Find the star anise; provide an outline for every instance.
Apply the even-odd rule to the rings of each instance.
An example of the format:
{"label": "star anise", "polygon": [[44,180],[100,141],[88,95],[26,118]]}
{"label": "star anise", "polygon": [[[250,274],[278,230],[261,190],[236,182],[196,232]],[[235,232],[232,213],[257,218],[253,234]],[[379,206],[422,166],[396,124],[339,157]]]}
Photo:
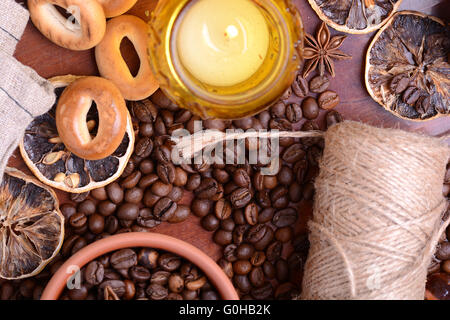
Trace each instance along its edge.
{"label": "star anise", "polygon": [[339,48],[347,37],[344,35],[339,35],[331,38],[330,32],[326,24],[323,21],[316,35],[316,39],[310,35],[306,33],[306,44],[309,46],[304,49],[304,58],[307,60],[303,70],[303,77],[307,78],[310,73],[318,67],[320,75],[323,76],[325,72],[325,69],[335,78],[335,69],[333,59],[344,60],[353,58],[339,50]]}
{"label": "star anise", "polygon": [[104,300],[120,300],[117,295],[114,291],[111,286],[106,286],[104,289]]}

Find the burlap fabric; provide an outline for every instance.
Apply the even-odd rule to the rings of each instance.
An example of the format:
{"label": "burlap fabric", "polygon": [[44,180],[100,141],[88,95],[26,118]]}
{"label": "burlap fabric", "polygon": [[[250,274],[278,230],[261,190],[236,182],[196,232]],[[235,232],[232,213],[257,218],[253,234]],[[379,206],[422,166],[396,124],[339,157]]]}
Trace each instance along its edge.
{"label": "burlap fabric", "polygon": [[55,98],[52,85],[47,81],[43,79],[34,71],[18,62],[12,55],[28,21],[29,16],[27,10],[12,0],[3,0],[0,9],[0,183],[2,178],[5,167],[9,158],[18,145],[24,134],[26,128],[33,118],[48,111],[55,101]]}

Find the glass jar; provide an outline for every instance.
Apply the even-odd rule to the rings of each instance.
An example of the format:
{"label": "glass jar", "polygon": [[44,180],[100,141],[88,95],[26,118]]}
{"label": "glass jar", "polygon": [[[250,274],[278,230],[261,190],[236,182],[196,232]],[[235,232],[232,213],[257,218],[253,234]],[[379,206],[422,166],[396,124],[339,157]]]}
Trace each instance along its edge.
{"label": "glass jar", "polygon": [[267,108],[276,102],[290,86],[294,80],[303,58],[303,45],[304,31],[299,12],[291,0],[252,0],[259,8],[265,19],[269,30],[269,44],[267,54],[264,61],[257,71],[247,80],[232,86],[216,86],[203,83],[197,79],[182,65],[178,54],[176,37],[183,11],[197,0],[160,0],[156,8],[152,13],[150,24],[149,51],[150,64],[163,92],[178,105],[191,111],[202,118],[237,119],[253,115]]}

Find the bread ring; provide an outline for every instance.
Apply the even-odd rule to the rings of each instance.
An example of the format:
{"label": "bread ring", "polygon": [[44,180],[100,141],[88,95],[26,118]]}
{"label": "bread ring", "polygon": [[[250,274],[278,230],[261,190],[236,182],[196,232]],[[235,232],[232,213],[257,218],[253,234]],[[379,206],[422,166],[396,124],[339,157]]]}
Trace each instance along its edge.
{"label": "bread ring", "polygon": [[[134,16],[126,15],[122,15],[108,21],[105,35],[102,41],[95,49],[95,54],[98,68],[101,75],[115,83],[122,93],[125,99],[135,101],[145,99],[155,92],[160,87],[151,71],[147,53],[148,43],[148,30],[149,26],[142,20]],[[140,60],[140,69],[134,78],[121,54],[120,47],[122,41],[126,36],[133,44]]]}
{"label": "bread ring", "polygon": [[119,16],[123,14],[133,7],[136,4],[137,0],[97,0],[103,7],[105,14],[106,17],[109,18]]}
{"label": "bread ring", "polygon": [[[95,46],[100,42],[104,35],[106,26],[106,20],[102,6],[95,0],[28,0],[28,6],[30,13],[31,19],[40,32],[50,40],[56,44],[65,48],[73,50],[86,50]],[[72,16],[68,19],[58,12],[55,5],[66,9]]]}
{"label": "bread ring", "polygon": [[[99,160],[105,158],[114,153],[122,141],[125,134],[128,116],[128,111],[124,100],[120,92],[113,83],[105,79],[97,77],[84,77],[75,81],[66,88],[60,98],[56,110],[56,125],[59,136],[67,149],[82,159],[91,160]],[[99,117],[99,123],[96,137],[92,139],[86,121],[86,116],[91,106],[93,101],[96,103]]]}

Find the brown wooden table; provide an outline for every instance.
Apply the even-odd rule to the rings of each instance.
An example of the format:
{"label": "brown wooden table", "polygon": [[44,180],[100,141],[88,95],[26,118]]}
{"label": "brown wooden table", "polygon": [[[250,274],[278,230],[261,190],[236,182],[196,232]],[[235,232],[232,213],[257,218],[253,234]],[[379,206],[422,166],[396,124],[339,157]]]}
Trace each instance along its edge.
{"label": "brown wooden table", "polygon": [[[341,104],[335,109],[343,114],[344,118],[363,122],[381,127],[390,127],[401,128],[406,130],[426,133],[435,136],[450,132],[450,118],[442,118],[431,121],[418,123],[397,118],[385,110],[370,98],[365,88],[364,81],[364,64],[366,51],[373,34],[365,35],[349,35],[342,47],[343,51],[353,56],[352,60],[336,62],[336,70],[339,80],[333,79],[330,86],[341,96]],[[34,69],[43,77],[49,77],[66,74],[85,75],[97,75],[98,71],[95,62],[93,50],[81,52],[70,51],[53,44],[40,34],[30,21],[14,55],[18,60]],[[177,225],[163,224],[154,229],[157,232],[171,235],[189,242],[203,250],[216,260],[220,255],[219,247],[213,243],[211,233],[204,231],[199,224],[198,218],[192,216],[185,222]],[[437,16],[449,20],[450,16],[450,0],[404,0],[401,9],[406,10],[416,10]],[[314,33],[320,21],[306,0],[296,0],[307,32]],[[153,9],[157,2],[156,0],[139,0],[130,13],[148,21],[145,11]],[[300,208],[300,217],[296,231],[305,232],[305,223],[311,215],[311,203],[301,203]],[[8,164],[29,173],[17,150]],[[137,66],[137,60],[130,47],[127,43],[124,47],[124,55],[132,67]],[[64,192],[57,192],[62,203],[67,202],[69,197]]]}

